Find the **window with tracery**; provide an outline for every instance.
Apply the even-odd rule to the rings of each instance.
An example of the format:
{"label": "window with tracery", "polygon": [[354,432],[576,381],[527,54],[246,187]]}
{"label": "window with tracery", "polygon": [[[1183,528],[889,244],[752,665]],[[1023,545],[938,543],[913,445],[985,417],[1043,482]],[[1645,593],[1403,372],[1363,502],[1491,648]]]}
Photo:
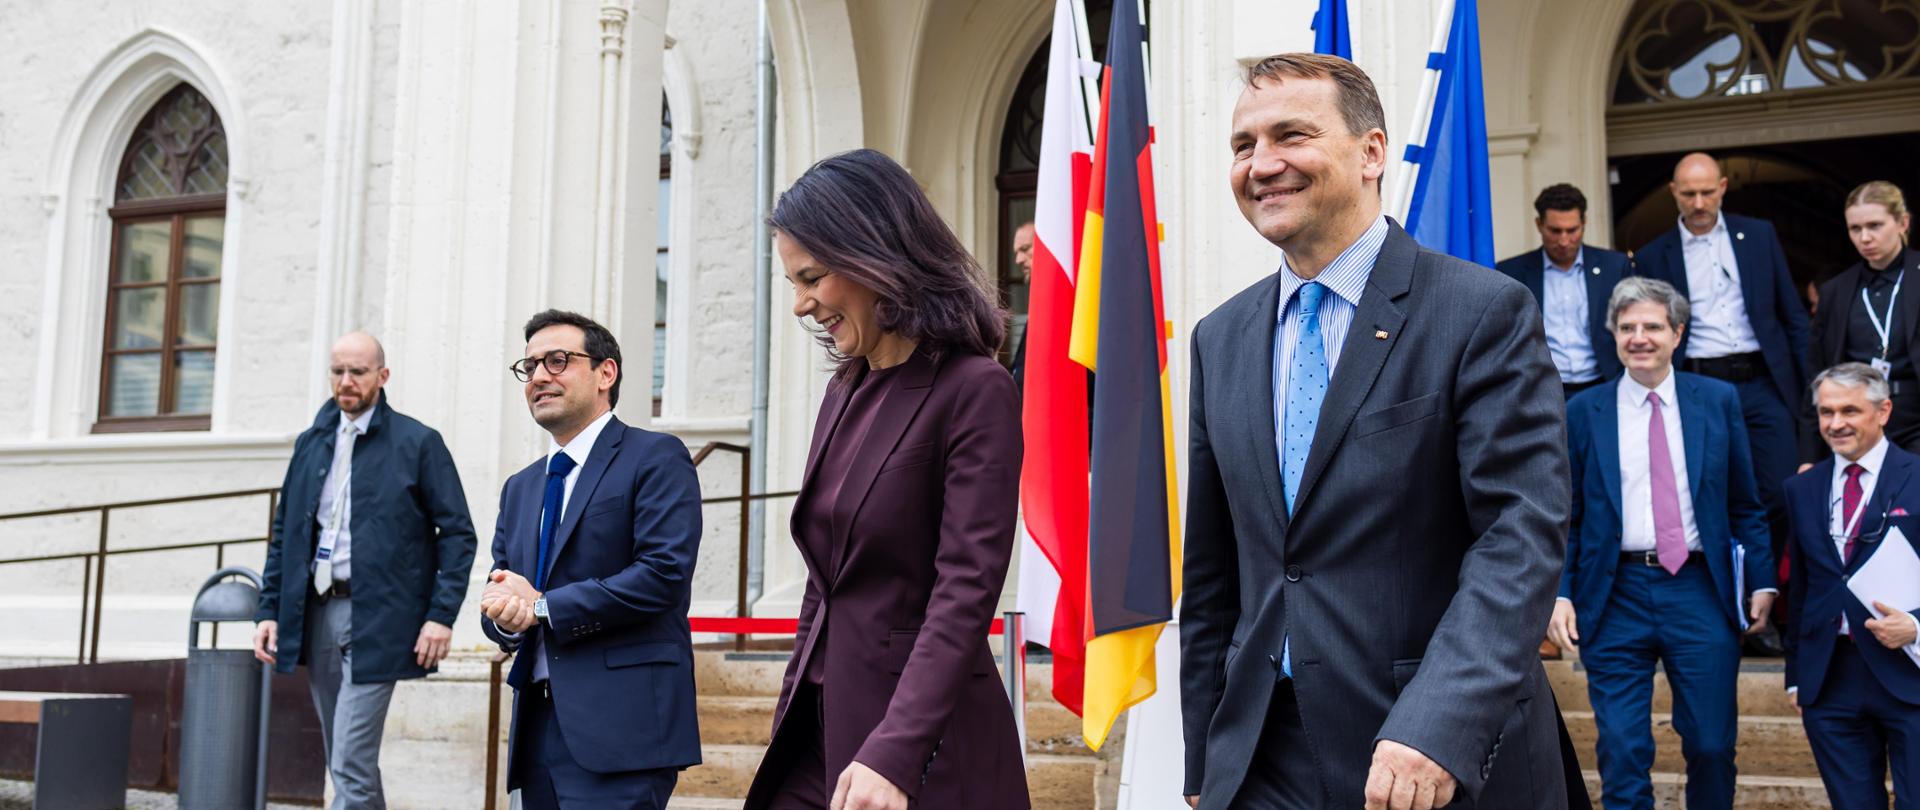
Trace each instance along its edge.
{"label": "window with tracery", "polygon": [[1619,66],[1613,96],[1613,104],[1661,103],[1920,78],[1920,0],[1641,0],[1632,12],[1615,61]]}
{"label": "window with tracery", "polygon": [[227,186],[228,148],[219,115],[203,95],[183,82],[163,96],[136,126],[120,164],[110,214],[113,235],[108,280],[97,432],[208,429],[212,407]]}

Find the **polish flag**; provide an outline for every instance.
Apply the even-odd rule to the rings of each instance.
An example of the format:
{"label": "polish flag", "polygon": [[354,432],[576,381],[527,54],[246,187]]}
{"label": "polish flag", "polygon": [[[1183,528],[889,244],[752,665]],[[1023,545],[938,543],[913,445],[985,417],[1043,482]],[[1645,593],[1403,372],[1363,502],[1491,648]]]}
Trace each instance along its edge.
{"label": "polish flag", "polygon": [[1093,62],[1082,0],[1057,0],[1049,57],[1036,196],[1035,230],[1024,370],[1023,424],[1025,448],[1020,490],[1025,523],[1017,603],[1026,614],[1032,638],[1050,647],[1054,660],[1053,695],[1063,705],[1081,714],[1085,663],[1089,496],[1089,408],[1087,368],[1069,357],[1075,301],[1075,281],[1086,211],[1093,147],[1093,123],[1098,97],[1094,83],[1099,65]]}

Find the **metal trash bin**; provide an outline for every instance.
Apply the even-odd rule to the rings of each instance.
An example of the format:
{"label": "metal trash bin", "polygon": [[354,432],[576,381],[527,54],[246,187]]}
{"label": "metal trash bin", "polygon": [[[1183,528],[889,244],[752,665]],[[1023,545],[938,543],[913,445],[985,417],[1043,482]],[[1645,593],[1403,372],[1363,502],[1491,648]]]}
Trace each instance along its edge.
{"label": "metal trash bin", "polygon": [[266,796],[266,752],[270,702],[271,668],[257,661],[250,650],[200,648],[201,623],[253,621],[262,584],[259,575],[244,566],[229,566],[209,577],[195,596],[190,616],[188,652],[184,689],[178,795],[180,807],[196,810],[262,810]]}

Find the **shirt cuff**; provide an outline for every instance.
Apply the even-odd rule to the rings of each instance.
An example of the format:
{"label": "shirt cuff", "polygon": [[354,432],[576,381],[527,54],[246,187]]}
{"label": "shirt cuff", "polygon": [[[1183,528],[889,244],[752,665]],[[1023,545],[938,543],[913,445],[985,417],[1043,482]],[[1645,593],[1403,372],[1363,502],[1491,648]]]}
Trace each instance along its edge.
{"label": "shirt cuff", "polygon": [[1763,588],[1759,589],[1756,589],[1751,593],[1755,595],[1765,593],[1778,594],[1779,592],[1777,588]]}
{"label": "shirt cuff", "polygon": [[1903,613],[1910,621],[1914,623],[1916,632],[1916,640],[1912,643],[1906,645],[1903,649],[1911,655],[1920,656],[1920,617],[1916,617],[1912,612]]}
{"label": "shirt cuff", "polygon": [[1556,599],[1557,602],[1565,602],[1571,605],[1571,600],[1569,597],[1557,596]]}

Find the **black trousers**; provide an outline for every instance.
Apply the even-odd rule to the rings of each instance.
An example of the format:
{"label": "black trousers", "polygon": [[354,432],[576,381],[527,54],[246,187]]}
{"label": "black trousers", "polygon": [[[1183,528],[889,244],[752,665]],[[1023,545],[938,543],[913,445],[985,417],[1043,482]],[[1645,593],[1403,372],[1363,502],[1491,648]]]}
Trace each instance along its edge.
{"label": "black trousers", "polygon": [[1230,807],[1266,810],[1307,810],[1325,807],[1327,798],[1317,770],[1303,723],[1293,681],[1286,678],[1275,685],[1260,738],[1239,791]]}

